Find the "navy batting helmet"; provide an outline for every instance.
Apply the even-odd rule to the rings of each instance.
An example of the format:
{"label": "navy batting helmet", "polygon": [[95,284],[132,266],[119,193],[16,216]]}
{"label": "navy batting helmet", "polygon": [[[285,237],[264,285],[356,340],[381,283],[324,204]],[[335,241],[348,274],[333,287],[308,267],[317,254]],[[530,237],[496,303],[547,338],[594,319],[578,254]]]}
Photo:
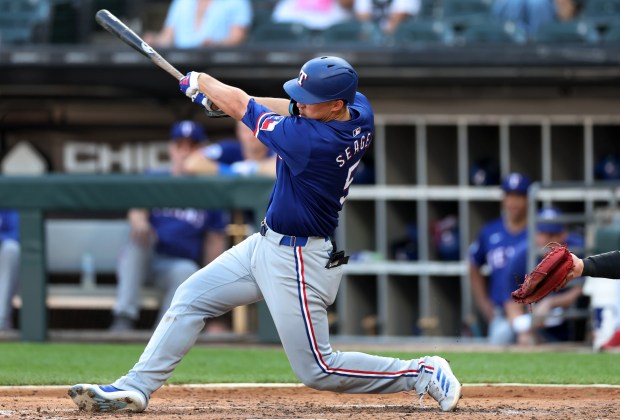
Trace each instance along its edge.
{"label": "navy batting helmet", "polygon": [[170,132],[170,139],[176,141],[182,138],[187,138],[191,139],[197,143],[201,143],[207,140],[207,137],[202,127],[199,123],[189,120],[183,120],[174,123],[171,127]]}
{"label": "navy batting helmet", "polygon": [[501,185],[502,189],[505,193],[515,193],[525,195],[527,195],[528,189],[531,183],[530,179],[526,175],[519,173],[510,173],[504,177]]}
{"label": "navy batting helmet", "polygon": [[358,81],[358,75],[350,64],[342,58],[329,56],[322,57],[311,59],[302,66],[298,78],[290,80],[284,84],[284,89],[291,98],[295,101],[302,104],[313,104],[341,99],[353,104],[357,89]]}
{"label": "navy batting helmet", "polygon": [[595,167],[595,175],[597,179],[604,180],[620,180],[620,155],[608,154],[610,155],[603,156],[597,163]]}

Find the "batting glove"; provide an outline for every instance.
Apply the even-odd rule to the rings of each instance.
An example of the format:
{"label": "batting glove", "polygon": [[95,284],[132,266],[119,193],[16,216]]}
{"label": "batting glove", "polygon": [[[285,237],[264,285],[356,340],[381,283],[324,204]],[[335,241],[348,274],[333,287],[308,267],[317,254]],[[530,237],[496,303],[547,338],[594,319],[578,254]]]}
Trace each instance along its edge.
{"label": "batting glove", "polygon": [[221,110],[216,110],[212,108],[214,108],[214,104],[207,96],[200,92],[191,97],[193,102],[202,105],[206,110],[207,116],[212,117],[224,117],[229,116]]}
{"label": "batting glove", "polygon": [[187,73],[187,75],[181,79],[180,79],[179,83],[180,89],[187,97],[192,98],[199,92],[198,77],[200,73],[192,71],[192,72]]}

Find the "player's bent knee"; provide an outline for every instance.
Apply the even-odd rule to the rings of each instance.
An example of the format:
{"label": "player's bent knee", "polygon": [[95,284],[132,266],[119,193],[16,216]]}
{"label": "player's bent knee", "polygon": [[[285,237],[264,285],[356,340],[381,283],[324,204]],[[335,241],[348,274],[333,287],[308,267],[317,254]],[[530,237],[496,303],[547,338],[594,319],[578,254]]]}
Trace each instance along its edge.
{"label": "player's bent knee", "polygon": [[324,372],[316,373],[318,372],[295,372],[300,381],[306,386],[313,389],[324,391],[331,391],[336,390],[336,386],[331,381],[327,380],[331,375]]}

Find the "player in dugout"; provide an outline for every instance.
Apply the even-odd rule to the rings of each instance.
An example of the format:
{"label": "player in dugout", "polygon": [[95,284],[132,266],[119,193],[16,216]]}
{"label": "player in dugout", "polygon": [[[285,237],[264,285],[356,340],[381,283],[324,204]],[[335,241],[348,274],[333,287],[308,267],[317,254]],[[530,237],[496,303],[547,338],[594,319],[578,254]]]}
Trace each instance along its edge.
{"label": "player in dugout", "polygon": [[461,396],[461,386],[444,357],[424,356],[408,360],[351,352],[334,351],[330,345],[327,308],[334,302],[348,257],[336,247],[333,237],[343,205],[363,154],[371,145],[374,135],[374,114],[368,99],[357,90],[358,74],[348,62],[338,57],[324,56],[312,59],[304,64],[296,77],[286,82],[283,87],[290,99],[252,97],[240,89],[223,83],[206,73],[191,72],[179,82],[181,90],[194,101],[210,109],[215,107],[251,128],[255,136],[277,154],[277,176],[265,217],[259,232],[252,235],[191,276],[179,287],[167,312],[153,334],[139,360],[127,374],[109,385],[76,384],[68,392],[79,409],[90,411],[127,410],[137,412],[145,410],[153,393],[163,385],[193,345],[207,319],[219,316],[238,306],[265,300],[293,371],[302,383],[314,389],[346,393],[390,393],[413,391],[421,397],[428,394],[437,401],[442,411],[454,411]]}

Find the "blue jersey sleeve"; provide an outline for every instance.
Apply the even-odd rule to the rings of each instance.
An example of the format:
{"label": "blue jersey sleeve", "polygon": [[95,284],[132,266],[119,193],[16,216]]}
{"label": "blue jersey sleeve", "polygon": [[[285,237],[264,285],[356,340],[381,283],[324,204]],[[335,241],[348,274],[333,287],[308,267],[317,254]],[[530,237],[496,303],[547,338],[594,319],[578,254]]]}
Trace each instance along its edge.
{"label": "blue jersey sleeve", "polygon": [[318,133],[308,134],[316,130],[315,121],[299,117],[287,117],[279,115],[251,99],[242,121],[254,132],[255,137],[281,157],[287,163],[293,174],[297,174],[304,170],[309,162],[312,148],[312,144],[306,139],[316,138]]}

